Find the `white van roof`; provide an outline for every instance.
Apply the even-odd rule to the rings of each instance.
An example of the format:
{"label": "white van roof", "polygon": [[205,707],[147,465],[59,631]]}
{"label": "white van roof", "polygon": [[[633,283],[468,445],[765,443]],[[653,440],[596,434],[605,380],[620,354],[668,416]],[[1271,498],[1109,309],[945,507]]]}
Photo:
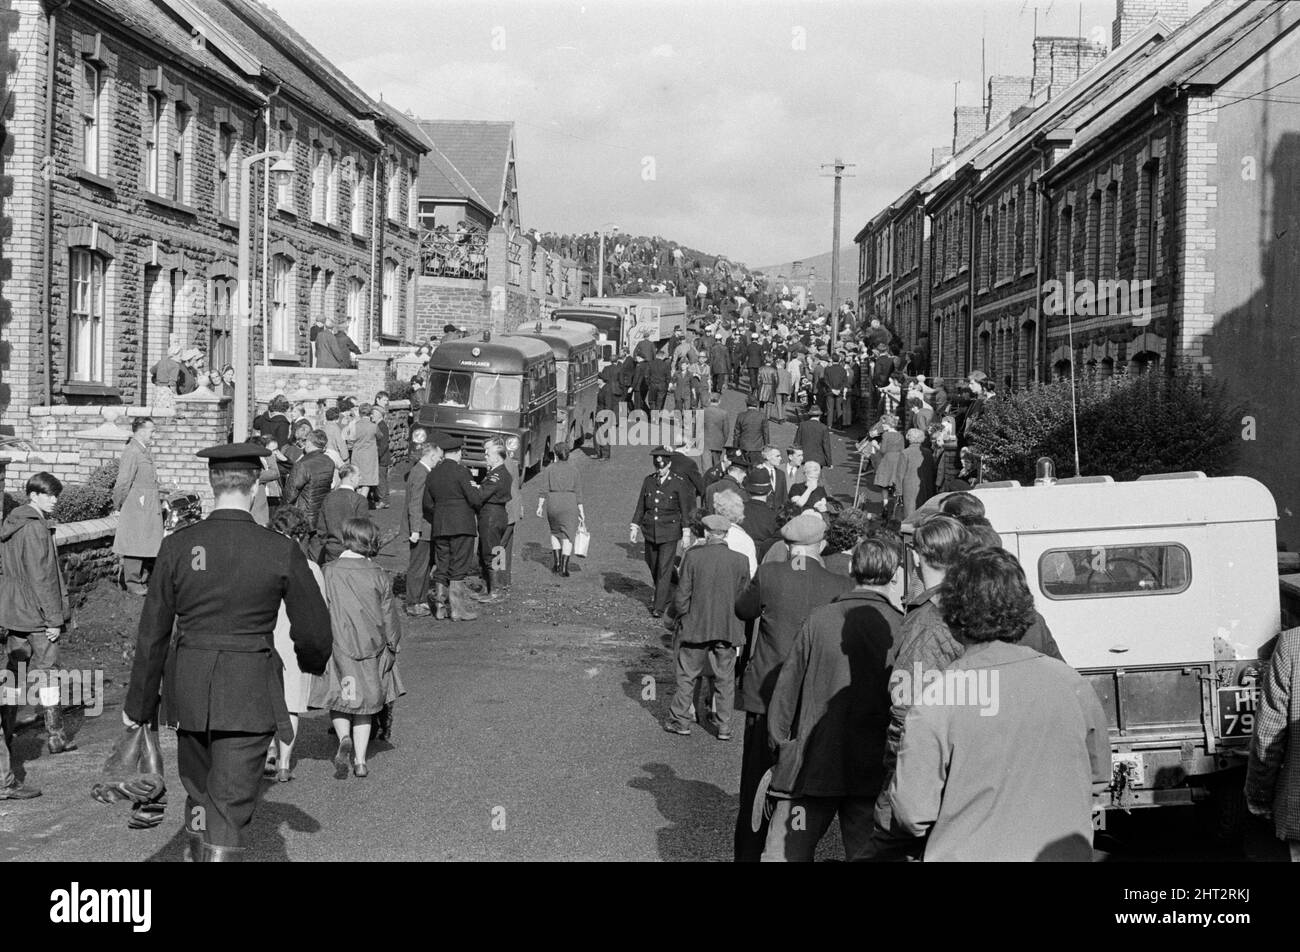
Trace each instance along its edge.
{"label": "white van roof", "polygon": [[[1016,534],[1123,528],[1139,528],[1201,524],[1276,521],[1278,508],[1268,488],[1250,477],[1207,477],[1202,473],[1179,473],[1145,477],[1127,482],[1096,481],[1080,482],[1065,481],[1052,486],[1025,486],[1001,484],[976,488],[970,491],[984,503],[988,519],[998,533]],[[903,528],[906,533],[923,517],[937,511],[947,494],[933,497],[909,519]]]}

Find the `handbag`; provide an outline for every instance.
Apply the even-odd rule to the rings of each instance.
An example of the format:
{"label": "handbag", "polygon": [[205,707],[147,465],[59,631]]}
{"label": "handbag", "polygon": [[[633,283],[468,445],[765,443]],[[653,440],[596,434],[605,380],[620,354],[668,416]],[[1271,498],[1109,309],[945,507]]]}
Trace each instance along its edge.
{"label": "handbag", "polygon": [[113,747],[103,770],[109,781],[93,784],[91,792],[92,798],[102,803],[111,803],[128,800],[138,805],[148,803],[161,803],[165,794],[164,765],[156,726],[142,725],[126,729]]}
{"label": "handbag", "polygon": [[590,534],[585,527],[580,527],[576,533],[573,545],[573,552],[575,556],[582,557],[587,557],[590,543]]}

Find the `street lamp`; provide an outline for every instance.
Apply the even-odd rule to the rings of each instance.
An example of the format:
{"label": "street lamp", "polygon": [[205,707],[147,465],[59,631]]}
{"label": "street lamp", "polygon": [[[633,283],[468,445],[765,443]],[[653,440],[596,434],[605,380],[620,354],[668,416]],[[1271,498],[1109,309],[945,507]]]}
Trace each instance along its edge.
{"label": "street lamp", "polygon": [[294,165],[284,153],[277,151],[265,151],[245,158],[241,165],[238,264],[237,278],[238,290],[237,313],[233,330],[233,364],[236,372],[234,388],[233,433],[234,443],[247,441],[251,413],[250,386],[252,376],[251,343],[252,310],[250,265],[251,209],[251,171],[254,164],[269,160],[274,160],[269,169],[277,184],[294,173]]}
{"label": "street lamp", "polygon": [[616,224],[606,223],[598,228],[599,240],[598,271],[598,292],[597,297],[603,297],[603,288],[605,236],[606,230],[615,235],[619,232],[619,228]]}

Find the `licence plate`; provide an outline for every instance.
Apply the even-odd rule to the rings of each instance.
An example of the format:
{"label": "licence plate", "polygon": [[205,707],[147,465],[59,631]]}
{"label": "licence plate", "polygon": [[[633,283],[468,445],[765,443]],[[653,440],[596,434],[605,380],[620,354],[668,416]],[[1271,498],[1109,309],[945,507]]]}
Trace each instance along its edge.
{"label": "licence plate", "polygon": [[1254,727],[1257,692],[1257,687],[1253,685],[1244,685],[1218,688],[1219,716],[1219,737],[1241,737],[1251,735]]}

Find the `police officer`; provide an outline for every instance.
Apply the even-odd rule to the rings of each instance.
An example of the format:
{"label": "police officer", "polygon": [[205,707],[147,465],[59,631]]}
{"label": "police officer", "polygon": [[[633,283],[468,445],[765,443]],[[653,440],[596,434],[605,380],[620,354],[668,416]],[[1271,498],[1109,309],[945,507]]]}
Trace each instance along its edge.
{"label": "police officer", "polygon": [[469,472],[461,463],[462,440],[440,433],[437,438],[444,451],[444,461],[426,477],[423,505],[424,512],[432,527],[434,546],[435,617],[456,621],[477,619],[478,615],[472,610],[465,579],[473,573],[478,526],[476,514],[482,505],[481,492],[472,482]]}
{"label": "police officer", "polygon": [[474,597],[477,601],[487,604],[496,604],[504,600],[505,553],[503,539],[508,524],[507,507],[511,504],[513,480],[505,465],[506,443],[499,437],[493,437],[484,443],[484,455],[489,468],[479,486],[482,506],[479,511],[478,530],[480,566],[487,588],[487,595]]}
{"label": "police officer", "polygon": [[674,561],[679,545],[684,542],[694,510],[694,487],[684,478],[672,472],[673,451],[660,445],[652,453],[656,471],[644,479],[631,524],[634,535],[637,530],[644,536],[645,559],[654,580],[655,593],[650,612],[652,617],[659,618],[668,606]]}
{"label": "police officer", "polygon": [[[251,512],[256,480],[270,451],[253,443],[212,447],[197,454],[209,461],[209,478],[216,504],[208,518],[176,531],[162,542],[140,620],[136,652],[122,720],[136,730],[153,719],[163,690],[163,720],[178,727],[178,771],[186,790],[187,858],[209,862],[239,861],[261,788],[263,764],[272,737],[289,744],[294,738],[284,698],[281,663],[271,640],[282,600],[286,608],[299,666],[304,673],[322,674],[332,649],[329,612],[301,550],[293,540],[255,524]],[[164,666],[173,643],[175,652],[164,684]]]}

